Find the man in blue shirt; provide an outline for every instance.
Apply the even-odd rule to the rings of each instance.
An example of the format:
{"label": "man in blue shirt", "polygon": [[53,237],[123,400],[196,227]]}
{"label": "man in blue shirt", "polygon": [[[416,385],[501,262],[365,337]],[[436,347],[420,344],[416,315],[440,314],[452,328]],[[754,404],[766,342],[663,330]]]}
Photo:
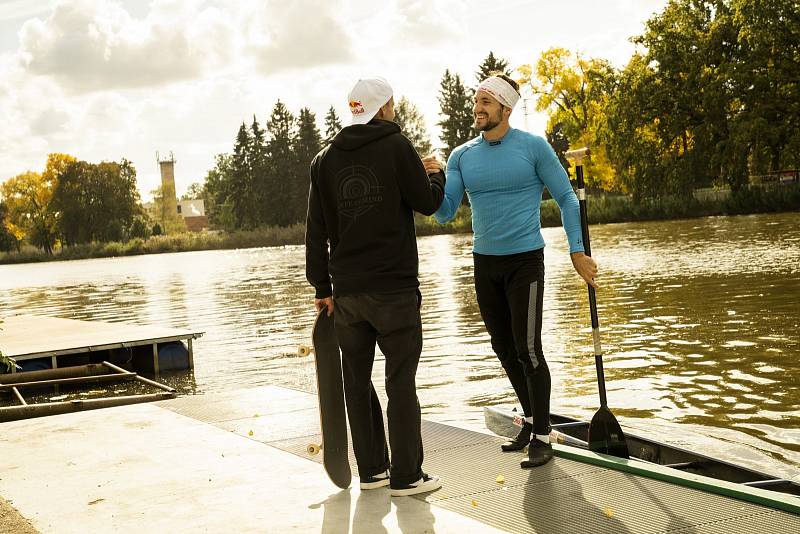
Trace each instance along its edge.
{"label": "man in blue shirt", "polygon": [[[516,451],[528,446],[528,459],[520,463],[524,469],[546,464],[554,456],[549,438],[550,373],[543,353],[541,338],[544,273],[543,249],[545,245],[541,232],[540,207],[543,190],[546,186],[559,206],[574,268],[581,277],[594,287],[597,267],[593,259],[584,254],[578,201],[563,167],[550,145],[543,138],[509,127],[509,117],[520,96],[518,84],[500,73],[484,80],[476,92],[473,110],[478,137],[456,148],[449,157],[446,169],[445,197],[435,216],[438,222],[445,223],[453,218],[464,194],[468,195],[472,209],[474,272],[476,294],[480,310],[493,347],[514,389],[526,417],[526,422],[517,438],[501,446],[503,451]],[[441,165],[433,157],[423,161],[429,173]]]}

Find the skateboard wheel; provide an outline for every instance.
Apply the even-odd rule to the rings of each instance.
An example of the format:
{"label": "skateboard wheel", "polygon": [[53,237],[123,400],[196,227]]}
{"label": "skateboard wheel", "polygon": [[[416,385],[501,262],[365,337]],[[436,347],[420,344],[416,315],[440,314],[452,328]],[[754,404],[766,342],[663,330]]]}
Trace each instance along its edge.
{"label": "skateboard wheel", "polygon": [[298,347],[297,355],[302,357],[307,356],[313,352],[313,347],[308,346],[304,345],[302,345]]}
{"label": "skateboard wheel", "polygon": [[321,445],[317,444],[309,444],[306,449],[307,453],[312,456],[317,455],[320,451],[322,447]]}

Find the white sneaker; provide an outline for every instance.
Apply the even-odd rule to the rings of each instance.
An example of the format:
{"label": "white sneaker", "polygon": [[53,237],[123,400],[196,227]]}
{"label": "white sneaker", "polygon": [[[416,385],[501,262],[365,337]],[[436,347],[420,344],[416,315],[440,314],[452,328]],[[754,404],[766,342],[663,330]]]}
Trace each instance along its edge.
{"label": "white sneaker", "polygon": [[417,481],[408,485],[396,488],[392,486],[391,491],[391,496],[407,496],[436,490],[442,487],[441,479],[437,476],[423,473],[423,477]]}

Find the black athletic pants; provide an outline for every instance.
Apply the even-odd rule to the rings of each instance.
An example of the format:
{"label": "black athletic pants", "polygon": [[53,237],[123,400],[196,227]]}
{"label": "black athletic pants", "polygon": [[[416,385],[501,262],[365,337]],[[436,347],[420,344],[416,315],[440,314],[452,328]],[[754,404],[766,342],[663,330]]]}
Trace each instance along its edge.
{"label": "black athletic pants", "polygon": [[502,256],[474,254],[474,273],[476,293],[481,314],[491,339],[491,343],[515,391],[526,417],[533,416],[535,434],[549,434],[549,422],[551,379],[549,370],[543,354],[541,336],[544,275],[544,263],[543,248],[534,251]]}
{"label": "black athletic pants", "polygon": [[[411,484],[421,478],[423,455],[420,408],[416,392],[415,378],[422,347],[422,335],[419,292],[414,288],[400,293],[347,295],[335,297],[334,311],[335,327],[342,354],[345,396],[353,446],[360,477],[373,476],[390,468],[392,486]],[[371,380],[376,342],[386,358],[385,367],[389,440],[391,451],[391,463],[387,449],[381,406]]]}

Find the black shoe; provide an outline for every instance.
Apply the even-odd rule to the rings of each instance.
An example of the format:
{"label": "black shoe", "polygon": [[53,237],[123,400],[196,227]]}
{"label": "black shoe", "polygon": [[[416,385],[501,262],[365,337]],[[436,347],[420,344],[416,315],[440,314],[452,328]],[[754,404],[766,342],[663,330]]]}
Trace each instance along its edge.
{"label": "black shoe", "polygon": [[510,452],[522,450],[524,448],[528,445],[531,439],[532,429],[532,424],[525,422],[517,436],[512,440],[501,445],[502,452]]}
{"label": "black shoe", "polygon": [[408,496],[433,491],[441,488],[442,484],[441,479],[435,475],[430,475],[423,473],[422,478],[415,482],[404,486],[395,487],[394,485],[390,486],[390,492],[392,496]]}
{"label": "black shoe", "polygon": [[387,486],[390,484],[389,470],[379,473],[370,477],[364,477],[360,478],[360,489],[365,490],[375,489]]}
{"label": "black shoe", "polygon": [[531,468],[543,465],[550,461],[553,457],[554,453],[551,444],[543,442],[535,437],[530,443],[528,450],[528,459],[521,462],[520,464],[522,468]]}

